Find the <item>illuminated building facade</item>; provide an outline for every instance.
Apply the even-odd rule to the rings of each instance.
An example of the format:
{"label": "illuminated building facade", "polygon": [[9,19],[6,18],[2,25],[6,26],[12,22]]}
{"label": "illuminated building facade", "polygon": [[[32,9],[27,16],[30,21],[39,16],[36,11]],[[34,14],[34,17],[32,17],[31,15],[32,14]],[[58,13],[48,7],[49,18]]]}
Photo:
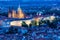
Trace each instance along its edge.
{"label": "illuminated building facade", "polygon": [[8,15],[9,13],[8,17],[11,18],[16,18],[23,19],[27,18],[28,20],[22,20],[15,21],[11,21],[10,24],[12,26],[22,26],[23,21],[29,26],[29,23],[30,25],[32,20],[33,20],[37,22],[36,26],[37,25],[39,25],[39,23],[38,23],[40,19],[40,17],[35,18],[37,17],[35,17],[31,19],[28,19],[29,17],[30,16],[27,17],[22,11],[20,7],[20,6],[19,4],[17,12],[14,10],[13,9],[11,14],[9,11]]}
{"label": "illuminated building facade", "polygon": [[18,10],[18,15],[17,13],[18,17],[19,18],[24,18],[24,14],[21,9],[19,5]]}
{"label": "illuminated building facade", "polygon": [[17,14],[15,10],[12,10],[12,14],[11,12],[8,13],[8,17],[11,18],[24,18],[25,16],[20,7],[19,5],[17,12]]}
{"label": "illuminated building facade", "polygon": [[17,16],[16,11],[14,10],[12,10],[12,18],[16,18]]}

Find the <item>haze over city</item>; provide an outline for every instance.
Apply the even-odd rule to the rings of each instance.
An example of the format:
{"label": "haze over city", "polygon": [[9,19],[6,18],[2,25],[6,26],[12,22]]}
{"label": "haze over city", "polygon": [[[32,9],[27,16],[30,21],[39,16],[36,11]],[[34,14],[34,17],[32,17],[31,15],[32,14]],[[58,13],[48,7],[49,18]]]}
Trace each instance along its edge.
{"label": "haze over city", "polygon": [[54,6],[55,5],[56,6],[60,4],[60,0],[0,0],[0,12],[3,12],[1,11],[6,12],[7,12],[9,7],[12,8],[13,7],[16,11],[18,7],[18,5],[20,5],[22,10],[24,10],[24,8],[28,8],[29,10],[29,7],[34,7],[32,8],[36,7],[45,6],[50,6],[48,5],[52,6],[50,5]]}

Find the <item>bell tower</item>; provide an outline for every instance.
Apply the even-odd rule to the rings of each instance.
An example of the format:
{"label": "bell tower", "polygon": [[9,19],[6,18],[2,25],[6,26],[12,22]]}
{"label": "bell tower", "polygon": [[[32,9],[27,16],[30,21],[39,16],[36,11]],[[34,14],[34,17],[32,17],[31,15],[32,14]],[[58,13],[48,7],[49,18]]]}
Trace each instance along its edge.
{"label": "bell tower", "polygon": [[24,14],[21,9],[19,4],[18,9],[18,16],[17,14],[18,18],[24,18]]}

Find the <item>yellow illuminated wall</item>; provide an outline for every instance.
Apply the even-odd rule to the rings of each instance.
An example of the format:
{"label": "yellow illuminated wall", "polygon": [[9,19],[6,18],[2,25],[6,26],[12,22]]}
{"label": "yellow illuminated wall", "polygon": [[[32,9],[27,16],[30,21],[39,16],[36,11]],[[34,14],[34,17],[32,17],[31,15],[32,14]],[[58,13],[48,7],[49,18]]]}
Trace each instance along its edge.
{"label": "yellow illuminated wall", "polygon": [[24,18],[25,16],[20,7],[19,5],[17,12],[17,14],[15,10],[12,10],[12,13],[8,13],[8,17],[11,18]]}
{"label": "yellow illuminated wall", "polygon": [[10,25],[13,26],[22,26],[22,21],[14,21],[10,22]]}
{"label": "yellow illuminated wall", "polygon": [[18,10],[18,18],[24,18],[24,14],[21,9],[19,5]]}
{"label": "yellow illuminated wall", "polygon": [[14,18],[18,17],[16,15],[16,11],[12,10],[12,17]]}

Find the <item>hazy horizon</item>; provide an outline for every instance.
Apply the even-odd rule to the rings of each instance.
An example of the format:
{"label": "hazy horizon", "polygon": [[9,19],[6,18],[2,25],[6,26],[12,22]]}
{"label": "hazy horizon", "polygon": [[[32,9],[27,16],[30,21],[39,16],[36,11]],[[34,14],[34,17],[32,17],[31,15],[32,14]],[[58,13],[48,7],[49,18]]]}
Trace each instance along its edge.
{"label": "hazy horizon", "polygon": [[22,10],[25,10],[23,9],[28,8],[29,10],[30,7],[35,8],[33,7],[37,7],[37,8],[41,6],[56,6],[60,4],[60,0],[0,0],[0,12],[3,12],[8,11],[9,7],[11,8],[14,7],[12,8],[17,9],[20,4]]}

